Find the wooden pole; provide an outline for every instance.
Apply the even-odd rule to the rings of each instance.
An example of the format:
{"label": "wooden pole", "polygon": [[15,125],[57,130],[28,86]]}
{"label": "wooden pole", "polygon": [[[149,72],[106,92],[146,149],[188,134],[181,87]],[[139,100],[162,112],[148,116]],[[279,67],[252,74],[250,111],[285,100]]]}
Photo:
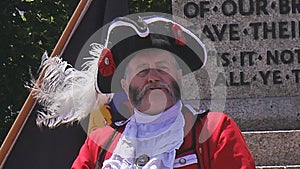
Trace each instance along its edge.
{"label": "wooden pole", "polygon": [[[0,168],[3,168],[5,162],[17,139],[27,120],[31,112],[35,105],[36,101],[34,97],[34,91],[31,91],[19,113],[3,143],[1,146],[0,151]],[[81,0],[78,5],[76,9],[68,23],[64,31],[61,36],[52,53],[51,56],[56,56],[56,55],[60,56],[68,42],[72,34],[76,29],[80,21],[80,17],[82,17],[89,6],[89,5],[92,0]],[[40,76],[39,76],[38,80],[42,78],[42,72]]]}

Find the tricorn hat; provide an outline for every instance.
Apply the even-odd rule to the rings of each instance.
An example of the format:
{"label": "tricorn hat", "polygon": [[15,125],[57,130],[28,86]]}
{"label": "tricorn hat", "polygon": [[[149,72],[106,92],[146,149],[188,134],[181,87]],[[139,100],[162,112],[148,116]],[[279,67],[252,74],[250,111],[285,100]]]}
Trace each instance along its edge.
{"label": "tricorn hat", "polygon": [[[116,71],[123,72],[117,69],[121,63],[124,64],[129,56],[138,51],[150,48],[156,48],[166,50],[174,54],[188,67],[189,71],[183,70],[183,74],[200,69],[205,64],[207,55],[205,46],[199,38],[193,33],[180,24],[169,18],[164,16],[150,15],[152,16],[126,17],[120,17],[111,22],[111,23],[107,28],[104,47],[101,52],[98,63],[98,68],[96,84],[96,90],[100,93],[107,93],[118,92],[112,88],[113,77],[116,75]],[[119,79],[123,76],[117,75]]]}

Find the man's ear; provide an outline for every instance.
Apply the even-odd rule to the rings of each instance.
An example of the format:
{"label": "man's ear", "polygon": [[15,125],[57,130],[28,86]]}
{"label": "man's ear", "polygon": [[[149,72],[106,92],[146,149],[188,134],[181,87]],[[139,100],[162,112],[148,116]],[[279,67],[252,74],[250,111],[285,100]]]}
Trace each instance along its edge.
{"label": "man's ear", "polygon": [[120,82],[123,89],[128,96],[129,87],[126,80],[124,78],[120,80],[122,81]]}

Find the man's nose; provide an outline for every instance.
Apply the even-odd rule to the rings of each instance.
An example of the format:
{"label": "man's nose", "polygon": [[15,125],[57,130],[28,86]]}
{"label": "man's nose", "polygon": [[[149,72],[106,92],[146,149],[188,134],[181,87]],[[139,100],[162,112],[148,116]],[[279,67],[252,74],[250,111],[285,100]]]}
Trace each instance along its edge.
{"label": "man's nose", "polygon": [[148,75],[148,82],[156,82],[160,80],[160,74],[158,70],[156,69],[150,69]]}

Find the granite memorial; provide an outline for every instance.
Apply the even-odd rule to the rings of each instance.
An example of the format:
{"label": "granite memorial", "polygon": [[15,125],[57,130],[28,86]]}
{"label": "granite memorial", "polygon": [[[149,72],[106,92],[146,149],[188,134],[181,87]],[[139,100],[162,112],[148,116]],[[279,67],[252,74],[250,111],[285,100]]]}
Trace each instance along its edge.
{"label": "granite memorial", "polygon": [[[209,108],[215,111],[224,111],[236,120],[242,130],[273,130],[296,129],[300,129],[300,41],[300,0],[209,0],[173,0],[173,15],[181,17],[187,20],[187,26],[210,44],[208,48],[208,57],[213,60],[215,69],[210,68],[210,64],[203,70],[196,73],[197,83],[204,87],[200,89],[200,95],[188,90],[189,92],[185,98],[186,102],[191,104]],[[217,107],[211,106],[211,100],[223,100],[225,106]],[[222,97],[218,94],[212,97],[213,93],[218,93],[220,89],[225,91]],[[194,86],[188,79],[185,86]],[[209,75],[210,69],[215,70],[214,75]],[[197,100],[201,99],[200,104]]]}

